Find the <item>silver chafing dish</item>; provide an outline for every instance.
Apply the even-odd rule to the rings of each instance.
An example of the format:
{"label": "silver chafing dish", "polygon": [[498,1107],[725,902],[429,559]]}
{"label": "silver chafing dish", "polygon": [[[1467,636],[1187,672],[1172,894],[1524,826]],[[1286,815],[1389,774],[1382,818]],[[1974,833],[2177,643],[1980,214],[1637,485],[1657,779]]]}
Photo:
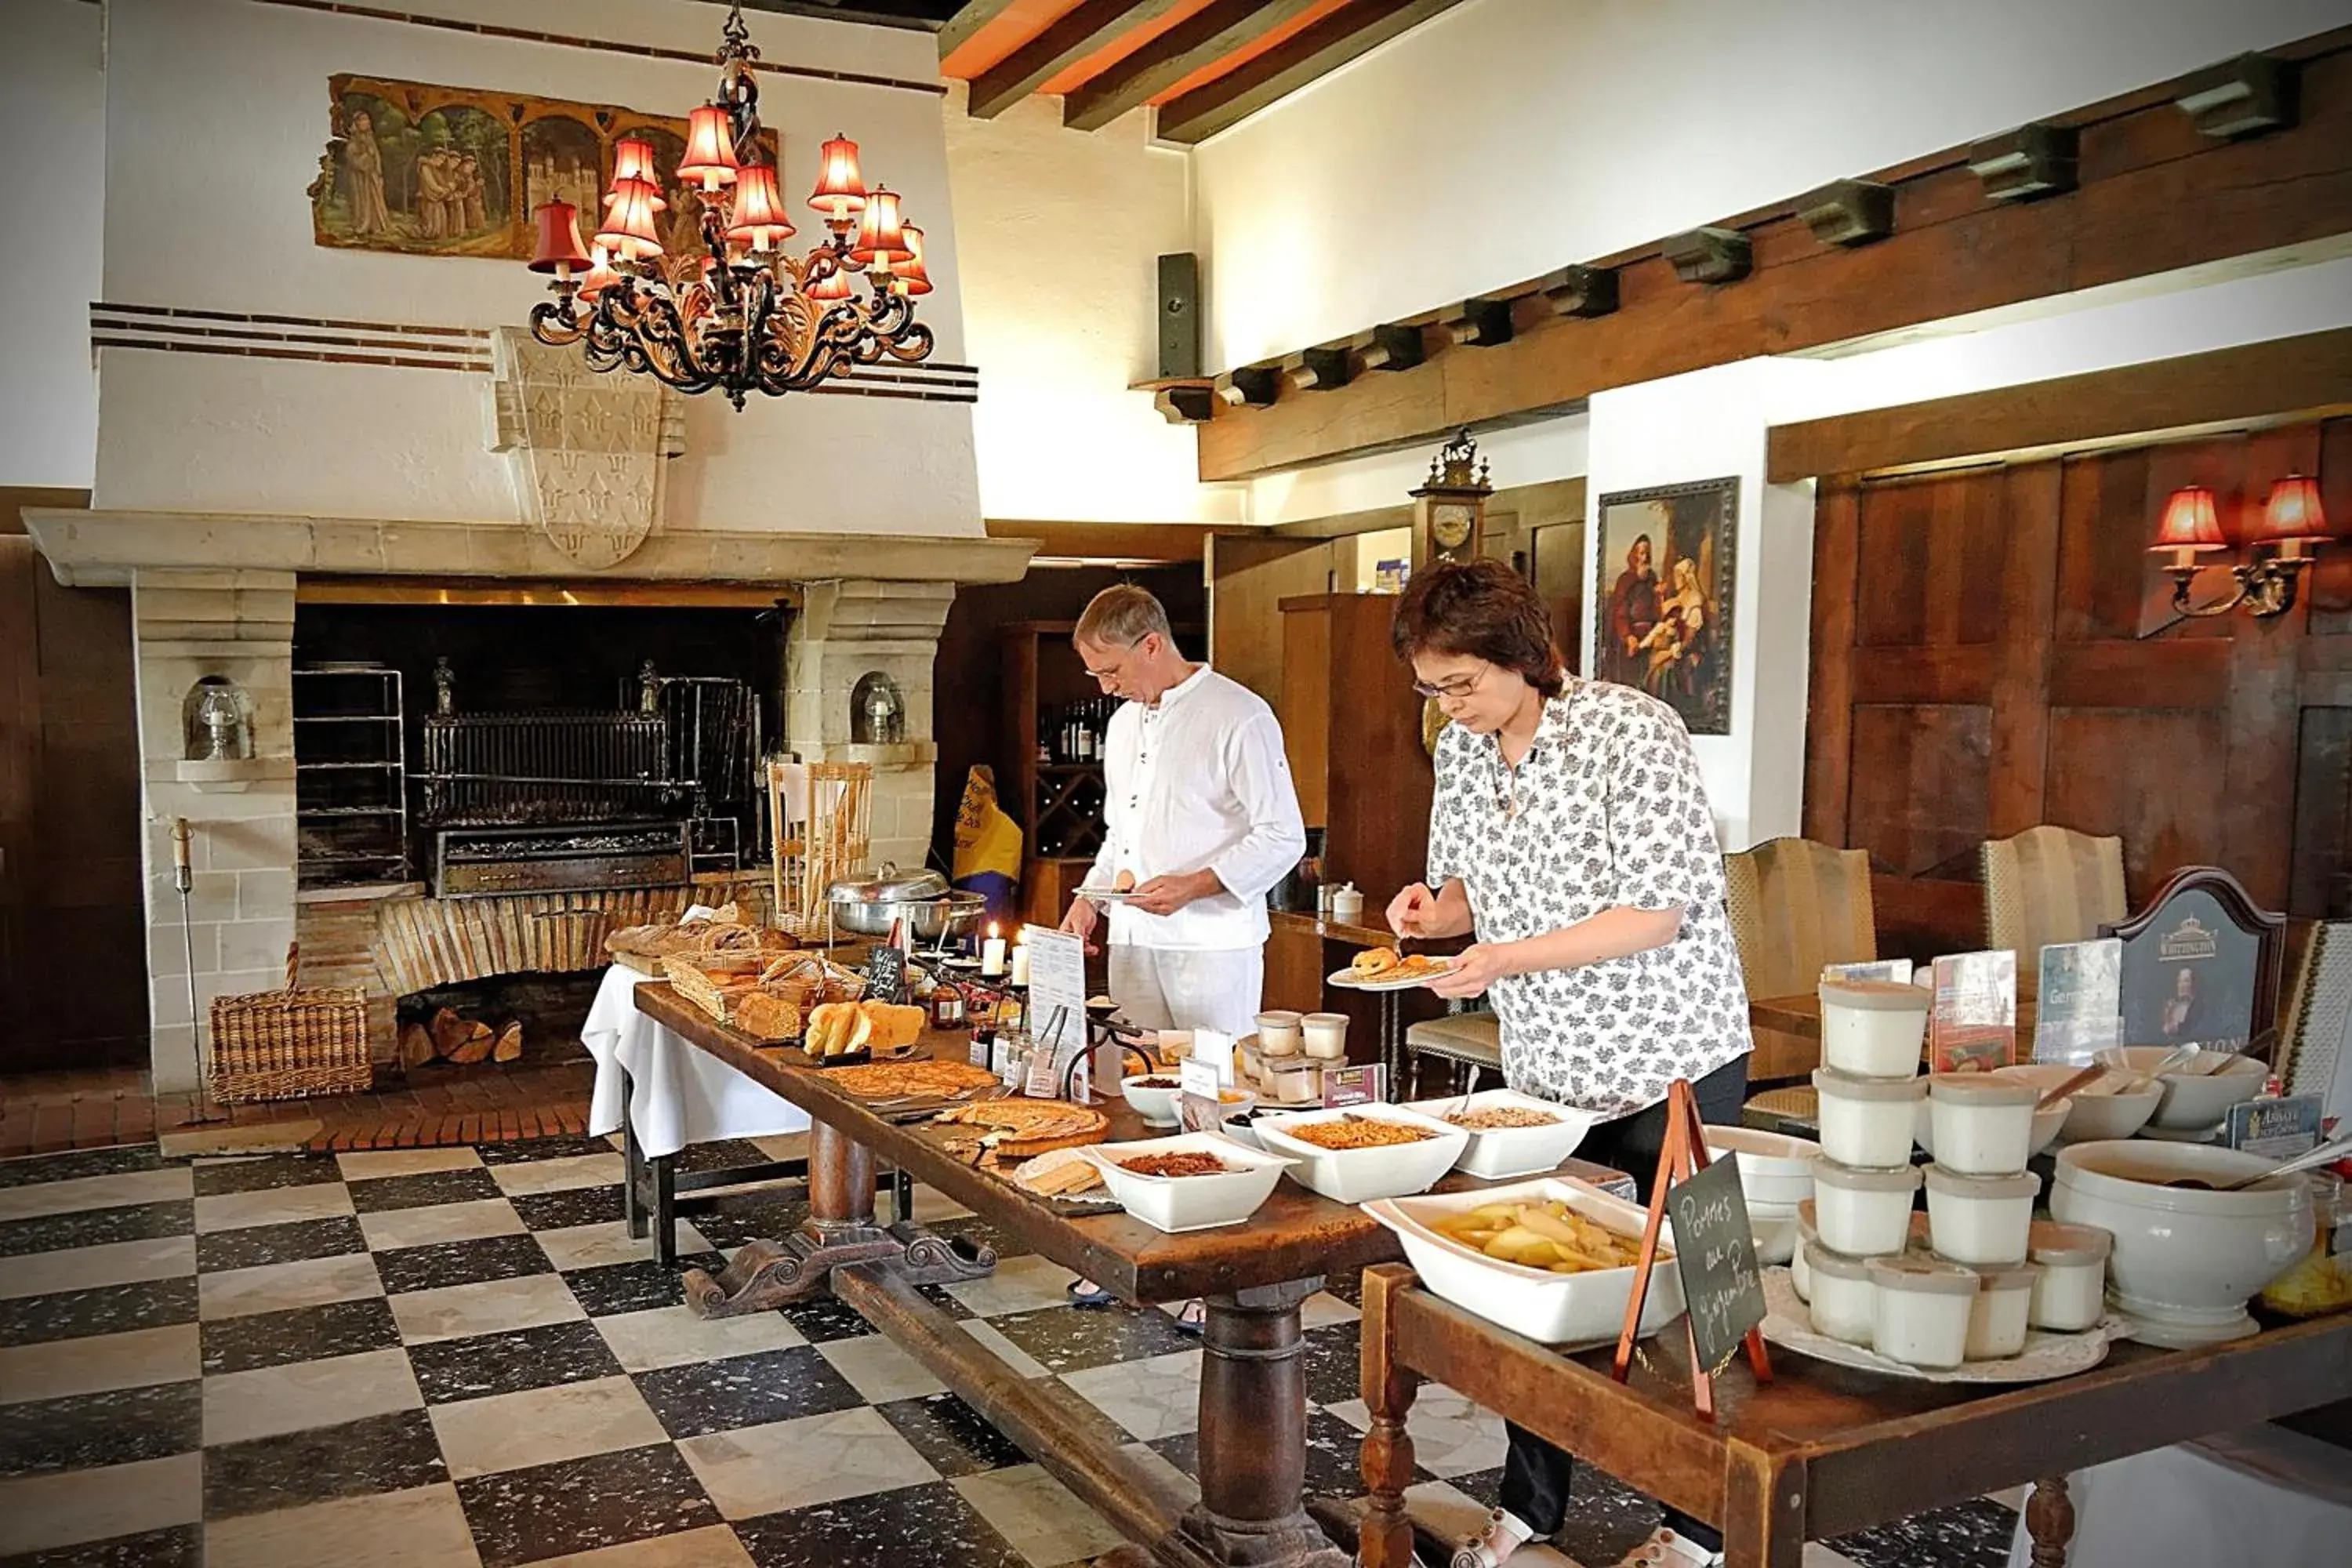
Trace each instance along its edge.
{"label": "silver chafing dish", "polygon": [[981,894],[950,889],[946,876],[929,869],[902,874],[893,863],[887,863],[872,877],[840,879],[829,884],[827,897],[835,926],[851,933],[877,938],[888,937],[894,923],[903,919],[916,940],[932,944],[968,932],[987,903]]}

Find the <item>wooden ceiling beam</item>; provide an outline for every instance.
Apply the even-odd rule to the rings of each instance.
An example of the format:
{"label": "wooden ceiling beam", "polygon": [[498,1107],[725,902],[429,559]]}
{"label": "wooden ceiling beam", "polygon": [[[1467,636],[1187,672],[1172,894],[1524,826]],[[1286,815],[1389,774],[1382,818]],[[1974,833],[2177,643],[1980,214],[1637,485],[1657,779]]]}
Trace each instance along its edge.
{"label": "wooden ceiling beam", "polygon": [[940,26],[938,36],[940,56],[943,60],[1010,8],[1017,0],[968,0]]}
{"label": "wooden ceiling beam", "polygon": [[994,118],[1072,65],[1108,47],[1122,35],[1173,10],[1182,0],[1083,0],[1082,4],[1045,28],[1006,58],[971,79],[967,111],[975,118]]}
{"label": "wooden ceiling beam", "polygon": [[1297,16],[1319,0],[1218,0],[1157,36],[1065,96],[1065,127],[1083,131],[1098,130],[1196,72],[1244,48]]}
{"label": "wooden ceiling beam", "polygon": [[1201,142],[1370,51],[1373,47],[1458,4],[1461,0],[1355,0],[1234,68],[1161,106],[1157,132],[1160,140],[1188,144]]}

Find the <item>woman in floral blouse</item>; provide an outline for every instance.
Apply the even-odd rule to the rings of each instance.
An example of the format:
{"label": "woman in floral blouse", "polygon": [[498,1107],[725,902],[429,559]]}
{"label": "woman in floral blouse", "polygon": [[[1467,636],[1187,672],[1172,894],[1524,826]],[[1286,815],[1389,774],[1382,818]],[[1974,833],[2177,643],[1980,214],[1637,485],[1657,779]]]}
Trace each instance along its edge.
{"label": "woman in floral blouse", "polygon": [[[1427,882],[1404,889],[1388,909],[1390,925],[1403,938],[1476,936],[1433,990],[1454,998],[1489,994],[1499,1023],[1505,1076],[1513,1088],[1600,1113],[1579,1155],[1628,1171],[1645,1191],[1663,1148],[1668,1086],[1690,1079],[1706,1122],[1737,1123],[1751,1045],[1739,960],[1727,921],[1720,851],[1686,731],[1674,710],[1638,690],[1568,675],[1536,591],[1501,563],[1440,564],[1414,577],[1395,615],[1393,646],[1451,721],[1438,742]],[[1513,1425],[1498,1509],[1485,1535],[1463,1547],[1454,1568],[1493,1568],[1527,1540],[1551,1537],[1563,1523],[1570,1472],[1568,1456]],[[1719,1536],[1671,1510],[1664,1527],[1623,1559],[1622,1568],[1719,1563]]]}

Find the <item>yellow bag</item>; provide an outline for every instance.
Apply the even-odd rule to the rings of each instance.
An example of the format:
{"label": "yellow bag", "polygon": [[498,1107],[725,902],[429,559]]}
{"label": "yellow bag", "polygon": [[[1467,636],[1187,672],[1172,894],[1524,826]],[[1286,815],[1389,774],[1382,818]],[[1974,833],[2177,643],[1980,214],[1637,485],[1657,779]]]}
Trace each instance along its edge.
{"label": "yellow bag", "polygon": [[999,807],[991,767],[977,764],[970,770],[956,824],[951,879],[957,888],[983,894],[991,914],[1000,919],[1013,917],[1024,849],[1024,837],[1020,826]]}

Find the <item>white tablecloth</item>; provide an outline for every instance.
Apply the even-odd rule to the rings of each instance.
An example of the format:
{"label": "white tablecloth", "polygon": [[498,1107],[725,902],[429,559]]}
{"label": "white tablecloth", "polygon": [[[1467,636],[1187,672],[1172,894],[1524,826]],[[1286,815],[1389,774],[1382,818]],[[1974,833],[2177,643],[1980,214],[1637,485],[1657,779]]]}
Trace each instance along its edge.
{"label": "white tablecloth", "polygon": [[[2281,1428],[2263,1426],[2197,1443],[2159,1449],[2073,1474],[2068,1490],[2077,1516],[2067,1568],[2211,1568],[2218,1564],[2245,1564],[2271,1568],[2323,1568],[2345,1563],[2352,1538],[2352,1469],[2343,1450]],[[2021,1519],[2013,1538],[2009,1568],[2031,1568],[2031,1541]]]}
{"label": "white tablecloth", "polygon": [[625,1100],[623,1072],[627,1073],[631,1120],[639,1146],[649,1158],[674,1154],[688,1143],[786,1134],[805,1131],[811,1123],[804,1111],[638,1012],[633,992],[646,978],[623,964],[608,967],[581,1034],[597,1066],[589,1120],[591,1135],[604,1135],[620,1129]]}

